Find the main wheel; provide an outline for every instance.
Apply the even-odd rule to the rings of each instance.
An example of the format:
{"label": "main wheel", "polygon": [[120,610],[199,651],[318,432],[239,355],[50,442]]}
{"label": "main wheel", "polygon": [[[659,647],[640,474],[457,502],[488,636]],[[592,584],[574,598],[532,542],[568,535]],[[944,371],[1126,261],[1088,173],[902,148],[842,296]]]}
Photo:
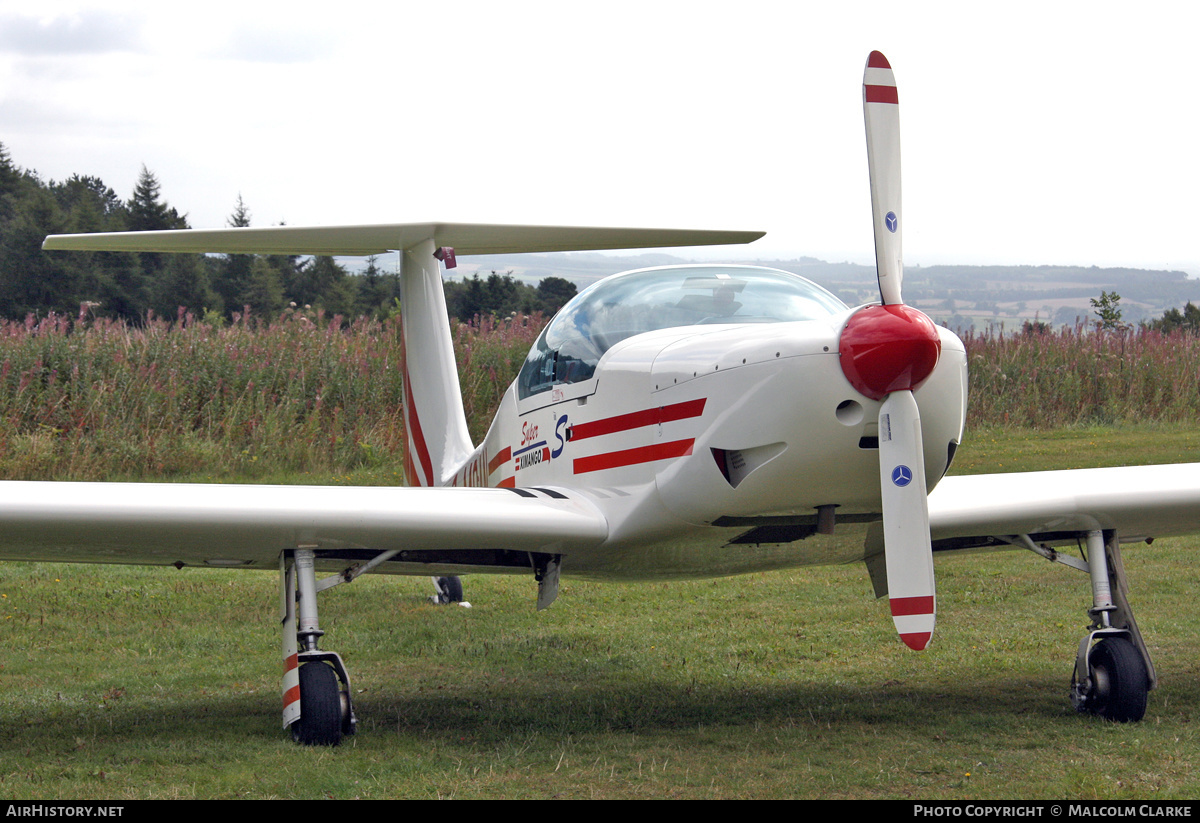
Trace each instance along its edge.
{"label": "main wheel", "polygon": [[1084,708],[1088,711],[1109,720],[1119,722],[1136,722],[1143,718],[1148,701],[1149,679],[1142,657],[1132,642],[1125,637],[1109,637],[1098,642],[1089,653],[1089,663],[1092,682]]}
{"label": "main wheel", "polygon": [[441,604],[457,603],[463,601],[463,585],[460,577],[456,576],[449,576],[445,577],[434,577],[434,583],[438,593],[435,597],[436,602]]}
{"label": "main wheel", "polygon": [[341,694],[336,675],[332,667],[322,662],[311,662],[302,665],[299,670],[301,717],[291,727],[293,740],[304,745],[318,745],[335,746],[341,741],[343,731]]}

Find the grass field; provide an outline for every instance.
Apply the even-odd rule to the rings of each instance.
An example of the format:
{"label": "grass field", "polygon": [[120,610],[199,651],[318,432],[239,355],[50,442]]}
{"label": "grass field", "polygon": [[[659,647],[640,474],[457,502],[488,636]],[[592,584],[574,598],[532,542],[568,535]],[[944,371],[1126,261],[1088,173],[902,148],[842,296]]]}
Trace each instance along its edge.
{"label": "grass field", "polygon": [[[0,736],[0,795],[10,799],[243,798],[1142,798],[1200,798],[1200,620],[1194,606],[1200,539],[1164,540],[1126,551],[1132,601],[1159,671],[1160,685],[1141,724],[1115,725],[1076,715],[1066,700],[1072,657],[1085,625],[1090,596],[1086,576],[1023,553],[938,558],[939,628],[929,651],[911,653],[897,640],[884,604],[872,599],[866,573],[858,565],[669,584],[617,585],[567,581],[551,610],[534,612],[535,583],[529,578],[465,578],[472,609],[431,606],[427,578],[365,578],[322,596],[323,645],[342,653],[354,679],[360,733],[335,749],[300,749],[280,730],[275,574],[26,564],[0,565]],[[1200,427],[1172,425],[1058,431],[988,430],[965,442],[955,466],[961,473],[1200,459]],[[391,470],[375,466],[306,482],[357,482]]]}

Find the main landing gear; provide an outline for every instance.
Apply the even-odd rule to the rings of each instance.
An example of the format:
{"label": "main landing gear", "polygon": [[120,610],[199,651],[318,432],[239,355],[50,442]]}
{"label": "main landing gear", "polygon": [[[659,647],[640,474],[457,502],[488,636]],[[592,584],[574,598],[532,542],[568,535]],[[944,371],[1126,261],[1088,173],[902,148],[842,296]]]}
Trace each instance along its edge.
{"label": "main landing gear", "polygon": [[[283,727],[290,730],[293,740],[306,745],[338,746],[344,736],[355,734],[357,722],[352,705],[349,676],[339,654],[319,649],[319,640],[324,633],[319,626],[317,608],[317,593],[338,584],[351,581],[394,556],[397,552],[383,552],[367,562],[357,564],[318,582],[315,576],[315,549],[302,547],[282,554],[280,560],[280,611],[284,673],[282,681],[283,701]],[[470,607],[464,600],[461,580],[458,576],[433,577],[437,594],[433,596],[434,603],[455,603]]]}
{"label": "main landing gear", "polygon": [[282,683],[283,697],[283,727],[290,728],[293,740],[302,744],[334,746],[341,742],[343,736],[354,734],[357,722],[352,708],[349,678],[340,655],[318,649],[318,640],[324,633],[319,627],[317,616],[317,584],[315,575],[313,550],[301,548],[281,555],[281,617],[284,672]]}
{"label": "main landing gear", "polygon": [[1072,678],[1071,699],[1077,710],[1119,722],[1137,722],[1144,717],[1149,691],[1157,684],[1153,666],[1127,600],[1127,587],[1116,532],[1091,531],[1087,533],[1087,558],[1093,593],[1093,606],[1089,611],[1092,621],[1091,629],[1081,642]]}
{"label": "main landing gear", "polygon": [[1086,563],[1036,544],[1025,535],[1008,541],[1026,547],[1050,559],[1088,572],[1091,577],[1093,604],[1089,612],[1092,624],[1080,643],[1072,675],[1070,698],[1077,711],[1092,714],[1115,722],[1136,722],[1142,719],[1146,709],[1149,691],[1157,685],[1155,671],[1128,602],[1126,578],[1120,552],[1120,545],[1115,532],[1094,530],[1085,534]]}

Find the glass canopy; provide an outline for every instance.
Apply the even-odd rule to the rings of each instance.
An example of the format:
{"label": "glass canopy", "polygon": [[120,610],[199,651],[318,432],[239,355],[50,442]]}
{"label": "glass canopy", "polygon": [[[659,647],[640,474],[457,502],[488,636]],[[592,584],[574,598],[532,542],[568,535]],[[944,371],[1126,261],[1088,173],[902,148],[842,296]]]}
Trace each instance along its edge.
{"label": "glass canopy", "polygon": [[574,383],[591,378],[602,355],[612,346],[632,336],[653,330],[708,324],[768,323],[827,318],[847,308],[832,294],[803,277],[784,271],[758,267],[697,265],[668,267],[633,271],[599,281],[572,299],[548,324],[525,361],[518,378],[518,394],[521,399],[551,389],[554,385]]}

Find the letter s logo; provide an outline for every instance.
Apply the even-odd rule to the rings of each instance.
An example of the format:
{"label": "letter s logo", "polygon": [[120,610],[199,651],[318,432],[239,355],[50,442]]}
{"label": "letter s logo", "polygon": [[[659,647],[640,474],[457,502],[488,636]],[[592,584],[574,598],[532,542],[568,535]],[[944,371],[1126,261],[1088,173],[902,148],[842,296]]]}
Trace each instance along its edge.
{"label": "letter s logo", "polygon": [[567,424],[568,420],[568,416],[564,415],[557,421],[555,428],[555,437],[558,444],[551,453],[551,458],[557,458],[562,452],[565,446],[565,442],[570,439],[570,429],[568,428],[564,435],[563,426]]}

